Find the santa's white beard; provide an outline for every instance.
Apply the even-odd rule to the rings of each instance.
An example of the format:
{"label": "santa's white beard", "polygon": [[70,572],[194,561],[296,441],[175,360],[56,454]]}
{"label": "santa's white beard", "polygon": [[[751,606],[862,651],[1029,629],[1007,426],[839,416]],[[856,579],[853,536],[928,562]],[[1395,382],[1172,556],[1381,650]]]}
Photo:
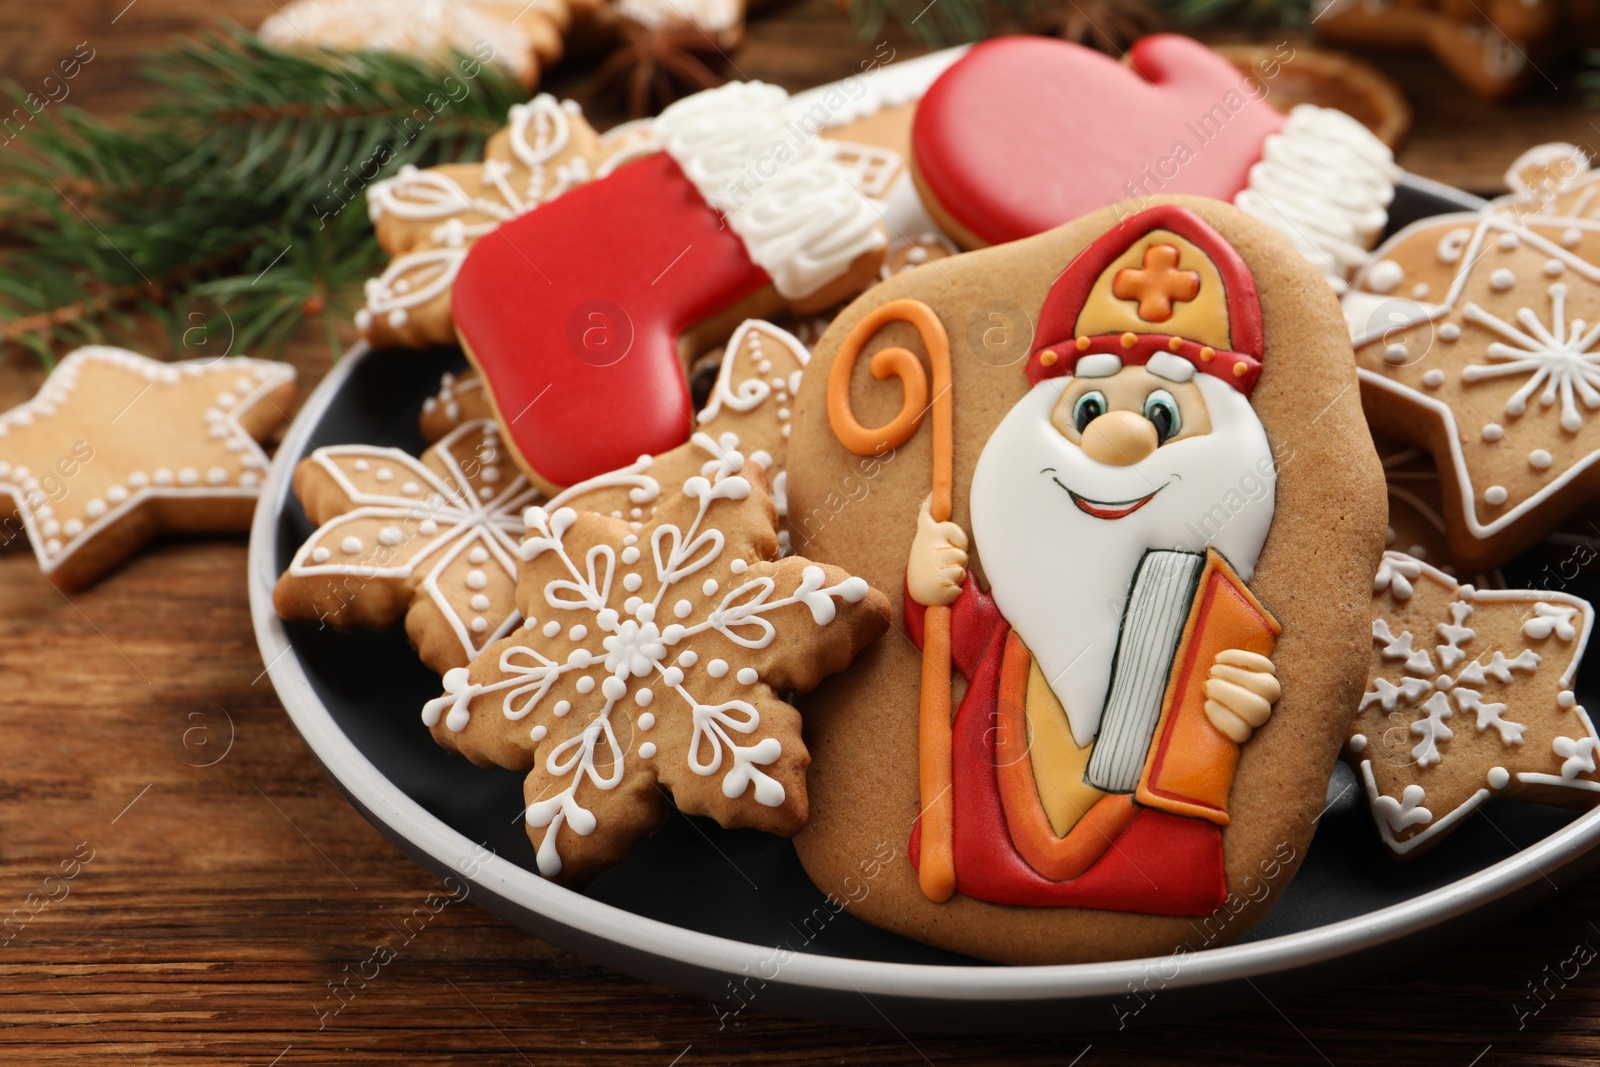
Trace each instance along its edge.
{"label": "santa's white beard", "polygon": [[[1071,378],[1048,379],[1034,387],[1006,416],[984,447],[971,482],[972,532],[976,551],[999,609],[1030,650],[1067,714],[1076,743],[1087,746],[1098,733],[1122,616],[1137,567],[1147,549],[1218,550],[1246,580],[1251,575],[1272,522],[1275,498],[1271,447],[1258,417],[1243,394],[1209,375],[1196,374],[1213,425],[1210,433],[1166,444],[1135,465],[1119,466],[1095,462],[1051,425],[1050,415]],[[1116,519],[1096,518],[1079,509],[1066,490],[1098,502],[1125,502],[1143,497],[1160,488],[1155,497],[1137,511]]]}

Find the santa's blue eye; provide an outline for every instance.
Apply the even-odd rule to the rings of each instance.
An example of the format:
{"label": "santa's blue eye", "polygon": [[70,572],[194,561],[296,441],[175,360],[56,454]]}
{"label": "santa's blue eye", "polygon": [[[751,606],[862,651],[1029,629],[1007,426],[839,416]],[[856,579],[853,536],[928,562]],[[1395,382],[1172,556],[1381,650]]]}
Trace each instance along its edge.
{"label": "santa's blue eye", "polygon": [[1073,422],[1080,435],[1089,423],[1106,412],[1107,404],[1105,396],[1100,391],[1089,391],[1078,398],[1073,409]]}
{"label": "santa's blue eye", "polygon": [[1159,441],[1164,442],[1176,435],[1181,429],[1182,423],[1178,402],[1168,391],[1158,389],[1149,394],[1145,401],[1143,413],[1156,429]]}

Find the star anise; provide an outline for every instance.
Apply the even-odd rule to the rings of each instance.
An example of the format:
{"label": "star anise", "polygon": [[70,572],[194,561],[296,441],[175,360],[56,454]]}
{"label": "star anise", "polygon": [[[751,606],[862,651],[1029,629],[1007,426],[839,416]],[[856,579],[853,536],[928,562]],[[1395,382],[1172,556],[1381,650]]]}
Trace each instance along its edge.
{"label": "star anise", "polygon": [[714,37],[693,24],[681,23],[650,28],[624,22],[620,28],[622,43],[597,70],[591,98],[615,97],[623,102],[631,118],[654,114],[683,95],[724,84],[728,59]]}
{"label": "star anise", "polygon": [[1121,56],[1134,41],[1161,28],[1165,24],[1161,14],[1145,0],[1061,0],[1061,6],[1049,17],[1060,37],[1115,56]]}

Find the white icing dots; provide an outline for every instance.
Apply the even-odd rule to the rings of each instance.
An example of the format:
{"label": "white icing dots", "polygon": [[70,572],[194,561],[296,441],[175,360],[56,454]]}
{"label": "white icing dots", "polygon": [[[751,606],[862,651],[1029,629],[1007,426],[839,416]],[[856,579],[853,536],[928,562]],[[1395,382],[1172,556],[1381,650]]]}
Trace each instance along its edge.
{"label": "white icing dots", "polygon": [[492,602],[490,597],[482,592],[471,597],[470,604],[473,610],[481,612],[486,611],[490,608]]}
{"label": "white icing dots", "polygon": [[1392,292],[1400,285],[1404,277],[1404,270],[1397,262],[1385,258],[1372,265],[1368,272],[1366,280],[1368,286],[1372,291],[1383,294]]}
{"label": "white icing dots", "polygon": [[1490,786],[1495,789],[1502,789],[1510,782],[1510,775],[1507,769],[1503,767],[1497,766],[1490,769],[1487,775],[1487,780]]}
{"label": "white icing dots", "polygon": [[379,467],[374,476],[377,481],[381,483],[387,483],[393,480],[394,476],[392,469],[385,467]]}
{"label": "white icing dots", "polygon": [[400,544],[404,539],[401,530],[394,526],[384,526],[379,530],[378,539],[381,544],[392,547]]}
{"label": "white icing dots", "polygon": [[[578,693],[586,695],[594,690],[596,684],[595,680],[592,676],[584,675],[577,680],[575,687]],[[613,681],[615,678],[608,678],[608,681]]]}
{"label": "white icing dots", "polygon": [[657,747],[653,742],[645,741],[639,747],[638,752],[641,758],[650,759],[656,755]]}
{"label": "white icing dots", "polygon": [[488,584],[488,578],[484,571],[477,569],[472,569],[467,574],[465,580],[468,587],[474,590],[481,590],[486,588]]}
{"label": "white icing dots", "polygon": [[575,642],[583,640],[588,635],[588,627],[582,624],[575,624],[568,630],[568,635],[569,639]]}
{"label": "white icing dots", "polygon": [[207,483],[213,486],[219,486],[225,484],[228,480],[228,473],[223,467],[212,467],[207,470],[206,479]]}
{"label": "white icing dots", "polygon": [[1498,237],[1497,244],[1500,250],[1505,251],[1512,251],[1519,247],[1520,243],[1517,235],[1513,232],[1504,232]]}
{"label": "white icing dots", "polygon": [[740,684],[747,685],[754,685],[759,678],[758,672],[754,668],[746,667],[740,669],[736,675],[736,679]]}
{"label": "white icing dots", "polygon": [[468,562],[476,566],[480,566],[488,562],[489,558],[489,553],[487,549],[480,544],[471,549],[468,555]]}
{"label": "white icing dots", "polygon": [[319,546],[312,551],[311,558],[313,562],[319,564],[327,562],[332,556],[331,550],[324,546]]}
{"label": "white icing dots", "polygon": [[153,473],[152,478],[155,484],[163,486],[170,485],[174,482],[173,472],[167,468],[158,468]]}
{"label": "white icing dots", "polygon": [[629,592],[636,592],[642,587],[643,581],[642,577],[636,573],[629,573],[624,576],[622,583],[625,590]]}
{"label": "white icing dots", "polygon": [[546,623],[542,631],[543,635],[548,638],[555,638],[561,631],[561,624],[553,620]]}
{"label": "white icing dots", "polygon": [[653,728],[656,722],[656,715],[652,712],[646,711],[639,715],[637,722],[638,728],[642,731],[648,731]]}
{"label": "white icing dots", "polygon": [[1458,324],[1451,322],[1447,322],[1440,325],[1437,330],[1437,334],[1443,341],[1450,342],[1457,341],[1461,335],[1461,329]]}
{"label": "white icing dots", "polygon": [[91,518],[98,518],[103,516],[107,511],[107,506],[105,501],[98,498],[90,500],[85,506],[85,513]]}
{"label": "white icing dots", "polygon": [[1490,275],[1490,287],[1499,292],[1507,291],[1515,285],[1516,279],[1514,273],[1506,268],[1499,268]]}
{"label": "white icing dots", "polygon": [[743,574],[748,568],[748,563],[742,559],[734,559],[730,565],[730,571],[735,575]]}
{"label": "white icing dots", "polygon": [[541,724],[536,724],[530,730],[530,739],[535,742],[542,741],[547,735],[547,730],[545,726]]}
{"label": "white icing dots", "polygon": [[1576,702],[1575,696],[1573,692],[1569,690],[1563,690],[1558,695],[1556,701],[1558,706],[1564,709],[1569,709],[1575,706]]}
{"label": "white icing dots", "polygon": [[1553,462],[1553,456],[1549,451],[1542,449],[1535,449],[1529,455],[1529,463],[1534,469],[1541,470],[1549,469]]}
{"label": "white icing dots", "polygon": [[635,546],[628,546],[623,549],[620,555],[621,562],[625,565],[632,565],[638,562],[640,558],[640,550]]}
{"label": "white icing dots", "polygon": [[708,597],[714,596],[718,590],[720,584],[714,579],[707,578],[702,586],[702,594]]}
{"label": "white icing dots", "polygon": [[1401,343],[1394,343],[1385,347],[1383,355],[1386,361],[1391,364],[1396,365],[1405,363],[1409,357],[1409,350],[1407,346]]}
{"label": "white icing dots", "polygon": [[1491,485],[1484,491],[1483,498],[1486,503],[1493,506],[1503,505],[1508,500],[1508,492],[1504,486],[1496,485]]}
{"label": "white icing dots", "polygon": [[355,554],[361,552],[363,547],[363,541],[358,537],[352,535],[344,538],[341,542],[340,547],[343,552],[347,554]]}
{"label": "white icing dots", "polygon": [[437,534],[439,529],[437,522],[431,519],[427,519],[420,523],[418,528],[420,533],[426,536],[433,536]]}
{"label": "white icing dots", "polygon": [[353,469],[358,472],[365,473],[371,469],[371,465],[369,461],[365,459],[357,458],[352,465]]}
{"label": "white icing dots", "polygon": [[1582,234],[1580,230],[1576,227],[1570,227],[1563,231],[1560,240],[1562,246],[1570,249],[1576,246],[1581,242]]}
{"label": "white icing dots", "polygon": [[729,672],[729,666],[727,662],[719,658],[713,658],[707,665],[706,669],[708,674],[714,678],[722,678]]}
{"label": "white icing dots", "polygon": [[558,718],[566,716],[571,710],[572,704],[568,701],[564,699],[557,701],[552,710],[553,714]]}
{"label": "white icing dots", "polygon": [[641,708],[647,707],[652,703],[654,696],[653,691],[648,687],[642,687],[635,692],[634,697],[635,701]]}
{"label": "white icing dots", "polygon": [[1411,294],[1412,298],[1416,300],[1422,300],[1426,298],[1430,291],[1430,287],[1426,282],[1416,284],[1412,289]]}
{"label": "white icing dots", "polygon": [[1440,370],[1435,368],[1428,371],[1423,375],[1422,381],[1425,387],[1430,388],[1437,388],[1443,384],[1445,380],[1445,374]]}
{"label": "white icing dots", "polygon": [[485,633],[488,629],[488,622],[486,618],[479,616],[473,618],[469,624],[472,631],[479,634]]}
{"label": "white icing dots", "polygon": [[673,613],[676,618],[681,619],[688,617],[692,613],[693,605],[688,599],[680,599],[674,604]]}
{"label": "white icing dots", "polygon": [[1564,263],[1560,260],[1552,258],[1545,261],[1542,271],[1545,276],[1551,278],[1556,278],[1561,276],[1564,272],[1566,268]]}
{"label": "white icing dots", "polygon": [[1484,425],[1481,432],[1482,439],[1486,442],[1494,443],[1503,439],[1504,435],[1503,427],[1496,423],[1492,422]]}
{"label": "white icing dots", "polygon": [[77,519],[71,519],[66,522],[62,528],[67,537],[74,537],[83,531],[83,523]]}
{"label": "white icing dots", "polygon": [[1358,754],[1363,751],[1367,746],[1368,740],[1365,735],[1358,733],[1352,736],[1348,742],[1348,747],[1351,752]]}
{"label": "white icing dots", "polygon": [[142,471],[132,471],[128,477],[128,484],[136,488],[141,488],[151,484],[151,479],[149,475]]}
{"label": "white icing dots", "polygon": [[406,481],[401,487],[401,492],[406,495],[411,496],[415,495],[420,492],[420,486],[414,481]]}

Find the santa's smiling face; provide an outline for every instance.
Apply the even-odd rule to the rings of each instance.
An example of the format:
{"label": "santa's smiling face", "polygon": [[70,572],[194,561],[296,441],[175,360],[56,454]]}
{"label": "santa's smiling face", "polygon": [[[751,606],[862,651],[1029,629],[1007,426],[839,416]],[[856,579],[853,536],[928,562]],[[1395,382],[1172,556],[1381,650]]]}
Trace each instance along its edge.
{"label": "santa's smiling face", "polygon": [[1177,356],[1159,352],[1145,365],[1124,366],[1115,355],[1088,355],[1079,360],[1073,376],[1041,380],[1005,417],[982,451],[971,485],[972,531],[976,550],[999,608],[1030,649],[1068,714],[1076,741],[1082,746],[1095,738],[1106,694],[1121,616],[1138,563],[1148,549],[1218,549],[1245,580],[1250,577],[1272,521],[1273,484],[1259,475],[1272,470],[1272,452],[1261,423],[1243,392]]}

